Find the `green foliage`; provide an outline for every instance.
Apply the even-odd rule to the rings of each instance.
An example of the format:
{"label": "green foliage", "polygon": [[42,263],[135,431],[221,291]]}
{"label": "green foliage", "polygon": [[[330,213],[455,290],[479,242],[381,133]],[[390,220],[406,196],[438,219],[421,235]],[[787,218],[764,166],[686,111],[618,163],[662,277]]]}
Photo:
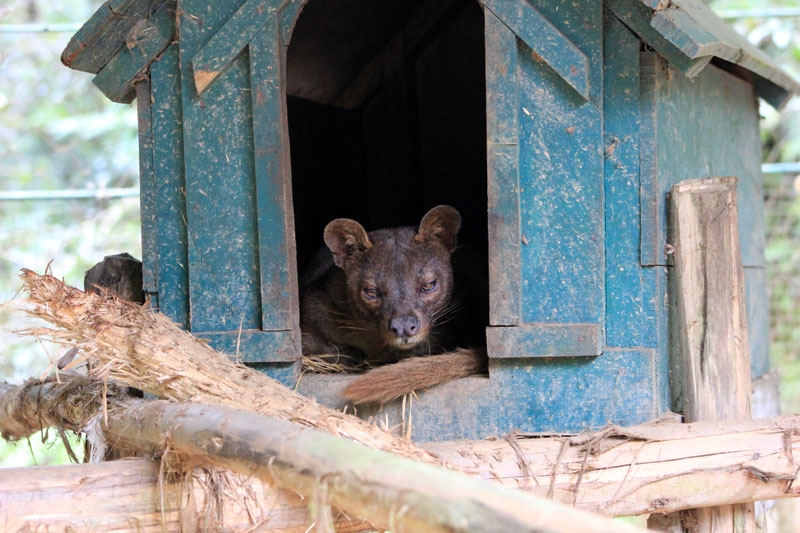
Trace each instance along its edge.
{"label": "green foliage", "polygon": [[[766,175],[764,184],[766,227],[767,234],[765,254],[770,293],[770,354],[773,366],[780,376],[782,413],[800,413],[800,175],[788,174]],[[788,17],[758,17],[738,19],[733,26],[765,52],[796,79],[800,79],[800,16]],[[762,104],[762,137],[765,162],[800,162],[800,97],[795,96],[780,112]],[[718,0],[712,3],[712,8],[719,11],[734,9],[764,9],[786,7],[798,8],[795,0],[756,2],[752,0]]]}
{"label": "green foliage", "polygon": [[[59,56],[74,32],[26,33],[0,33],[0,191],[95,189],[138,186],[138,147],[135,108],[111,103],[91,83],[92,75],[71,70],[61,64]],[[100,200],[0,200],[0,303],[13,299],[21,284],[17,278],[19,269],[25,267],[42,273],[52,260],[52,273],[81,288],[84,272],[106,255],[126,251],[141,258],[139,209],[137,198]],[[61,350],[58,346],[41,344],[32,339],[20,337],[13,331],[37,325],[5,304],[0,309],[0,367],[3,379],[17,383],[29,377],[44,375]],[[47,3],[34,0],[11,0],[0,5],[0,25],[43,23],[74,23],[79,27],[102,4],[102,0],[77,0]],[[46,445],[39,436],[15,445],[0,444],[0,466],[38,463],[47,464],[68,462],[59,437],[52,431]]]}

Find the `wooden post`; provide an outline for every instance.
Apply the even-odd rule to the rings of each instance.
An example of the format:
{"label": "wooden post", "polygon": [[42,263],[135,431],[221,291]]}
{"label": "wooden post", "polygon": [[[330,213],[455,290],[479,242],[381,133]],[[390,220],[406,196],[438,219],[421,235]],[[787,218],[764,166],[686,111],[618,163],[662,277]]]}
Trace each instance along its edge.
{"label": "wooden post", "polygon": [[[749,345],[744,296],[744,281],[738,230],[736,195],[736,178],[731,176],[681,182],[673,187],[671,193],[671,227],[674,250],[674,270],[677,326],[681,364],[683,371],[682,388],[684,422],[745,419],[751,417],[751,379]],[[740,504],[685,511],[682,517],[683,527],[694,532],[755,532],[754,504]]]}

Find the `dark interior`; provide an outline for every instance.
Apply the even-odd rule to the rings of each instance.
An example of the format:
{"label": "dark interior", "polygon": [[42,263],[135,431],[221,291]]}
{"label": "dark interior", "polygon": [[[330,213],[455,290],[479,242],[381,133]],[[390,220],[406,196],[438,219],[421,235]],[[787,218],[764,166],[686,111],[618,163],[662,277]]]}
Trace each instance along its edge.
{"label": "dark interior", "polygon": [[287,53],[287,95],[298,264],[300,270],[322,244],[323,227],[335,217],[358,219],[368,230],[395,226],[416,225],[426,211],[437,204],[449,204],[460,210],[463,221],[459,241],[485,253],[487,246],[486,137],[483,12],[475,0],[309,0],[296,23]]}

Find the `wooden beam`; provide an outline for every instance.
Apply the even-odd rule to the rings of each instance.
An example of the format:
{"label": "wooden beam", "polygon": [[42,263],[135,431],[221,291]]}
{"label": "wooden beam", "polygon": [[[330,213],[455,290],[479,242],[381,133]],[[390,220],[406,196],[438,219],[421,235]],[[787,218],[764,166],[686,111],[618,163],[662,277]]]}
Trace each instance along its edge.
{"label": "wooden beam", "polygon": [[[498,482],[509,488],[520,489],[608,516],[622,516],[670,512],[692,508],[791,497],[800,494],[800,486],[795,486],[798,469],[795,457],[800,457],[800,415],[761,420],[685,424],[661,421],[630,428],[610,427],[595,433],[567,436],[518,435],[511,438],[469,442],[428,443],[424,447],[442,462],[478,477]],[[76,382],[63,378],[64,383],[29,384],[22,387],[3,386],[0,395],[0,432],[21,438],[20,425],[32,432],[41,424],[77,428],[84,426],[70,406],[89,406],[95,396],[94,412],[102,412],[102,382]],[[149,416],[132,418],[120,415],[120,408],[126,409],[130,401],[115,398],[111,387],[109,397],[109,410],[116,414],[106,433],[107,441],[144,450],[137,433],[143,426],[135,420]],[[224,426],[214,417],[204,423],[213,427],[205,438],[209,442],[224,443],[224,438],[217,439],[215,431]],[[153,450],[152,443],[143,447]],[[292,505],[281,501],[280,506]]]}
{"label": "wooden beam", "polygon": [[[257,526],[259,531],[278,530],[288,533],[306,532],[312,522],[308,502],[295,492],[275,487],[254,478],[239,478],[224,472],[214,472],[198,467],[184,477],[160,475],[160,462],[144,459],[130,459],[93,464],[67,465],[0,469],[0,520],[8,531],[60,530],[65,531],[138,531],[144,533],[161,533],[165,531],[245,531]],[[370,525],[337,512],[335,516],[336,531],[359,531],[372,529]],[[215,497],[214,490],[226,496],[222,498]]]}
{"label": "wooden beam", "polygon": [[[735,176],[683,181],[671,189],[671,226],[674,250],[674,273],[676,285],[677,327],[683,372],[682,391],[684,417],[687,422],[743,419],[750,418],[752,389],[744,288],[744,279],[739,240]],[[693,510],[691,519],[684,519],[692,532],[755,531],[755,515],[752,503]]]}
{"label": "wooden beam", "polygon": [[144,307],[121,301],[113,293],[100,296],[78,290],[49,275],[39,275],[24,268],[21,276],[29,292],[26,311],[49,322],[54,327],[33,329],[27,333],[80,348],[72,366],[88,359],[92,361],[96,378],[118,381],[161,398],[235,407],[283,420],[287,420],[335,434],[371,447],[438,464],[436,459],[414,444],[353,415],[324,407],[260,372],[234,361],[180,328],[167,317]]}
{"label": "wooden beam", "polygon": [[[377,450],[297,424],[226,407],[155,400],[120,399],[113,402],[105,423],[98,396],[88,414],[94,413],[92,421],[81,425],[99,428],[106,442],[146,454],[159,453],[185,464],[214,466],[290,489],[316,503],[317,512],[333,507],[385,529],[412,531],[552,531],[556,532],[609,531],[626,531],[634,528],[522,491],[515,490],[459,472]],[[72,383],[60,385],[50,382],[44,392],[32,383],[3,395],[3,424],[28,424],[37,418],[52,423],[65,413],[55,413],[62,403],[73,405],[80,402],[64,402],[61,392],[80,389]],[[320,515],[324,521],[333,521],[329,510]],[[30,404],[19,416],[20,401]],[[37,487],[31,486],[30,497],[36,498]],[[38,418],[33,412],[41,408]]]}

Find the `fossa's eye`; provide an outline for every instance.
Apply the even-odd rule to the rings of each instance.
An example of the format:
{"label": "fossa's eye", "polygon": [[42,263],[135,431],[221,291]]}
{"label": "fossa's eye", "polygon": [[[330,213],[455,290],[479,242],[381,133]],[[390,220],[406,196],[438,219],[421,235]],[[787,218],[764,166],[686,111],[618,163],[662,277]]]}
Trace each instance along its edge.
{"label": "fossa's eye", "polygon": [[437,284],[437,280],[433,279],[423,284],[420,290],[420,292],[430,292],[432,291],[436,288]]}
{"label": "fossa's eye", "polygon": [[373,286],[367,286],[362,289],[362,294],[365,300],[375,300],[381,297],[381,294],[378,288]]}

